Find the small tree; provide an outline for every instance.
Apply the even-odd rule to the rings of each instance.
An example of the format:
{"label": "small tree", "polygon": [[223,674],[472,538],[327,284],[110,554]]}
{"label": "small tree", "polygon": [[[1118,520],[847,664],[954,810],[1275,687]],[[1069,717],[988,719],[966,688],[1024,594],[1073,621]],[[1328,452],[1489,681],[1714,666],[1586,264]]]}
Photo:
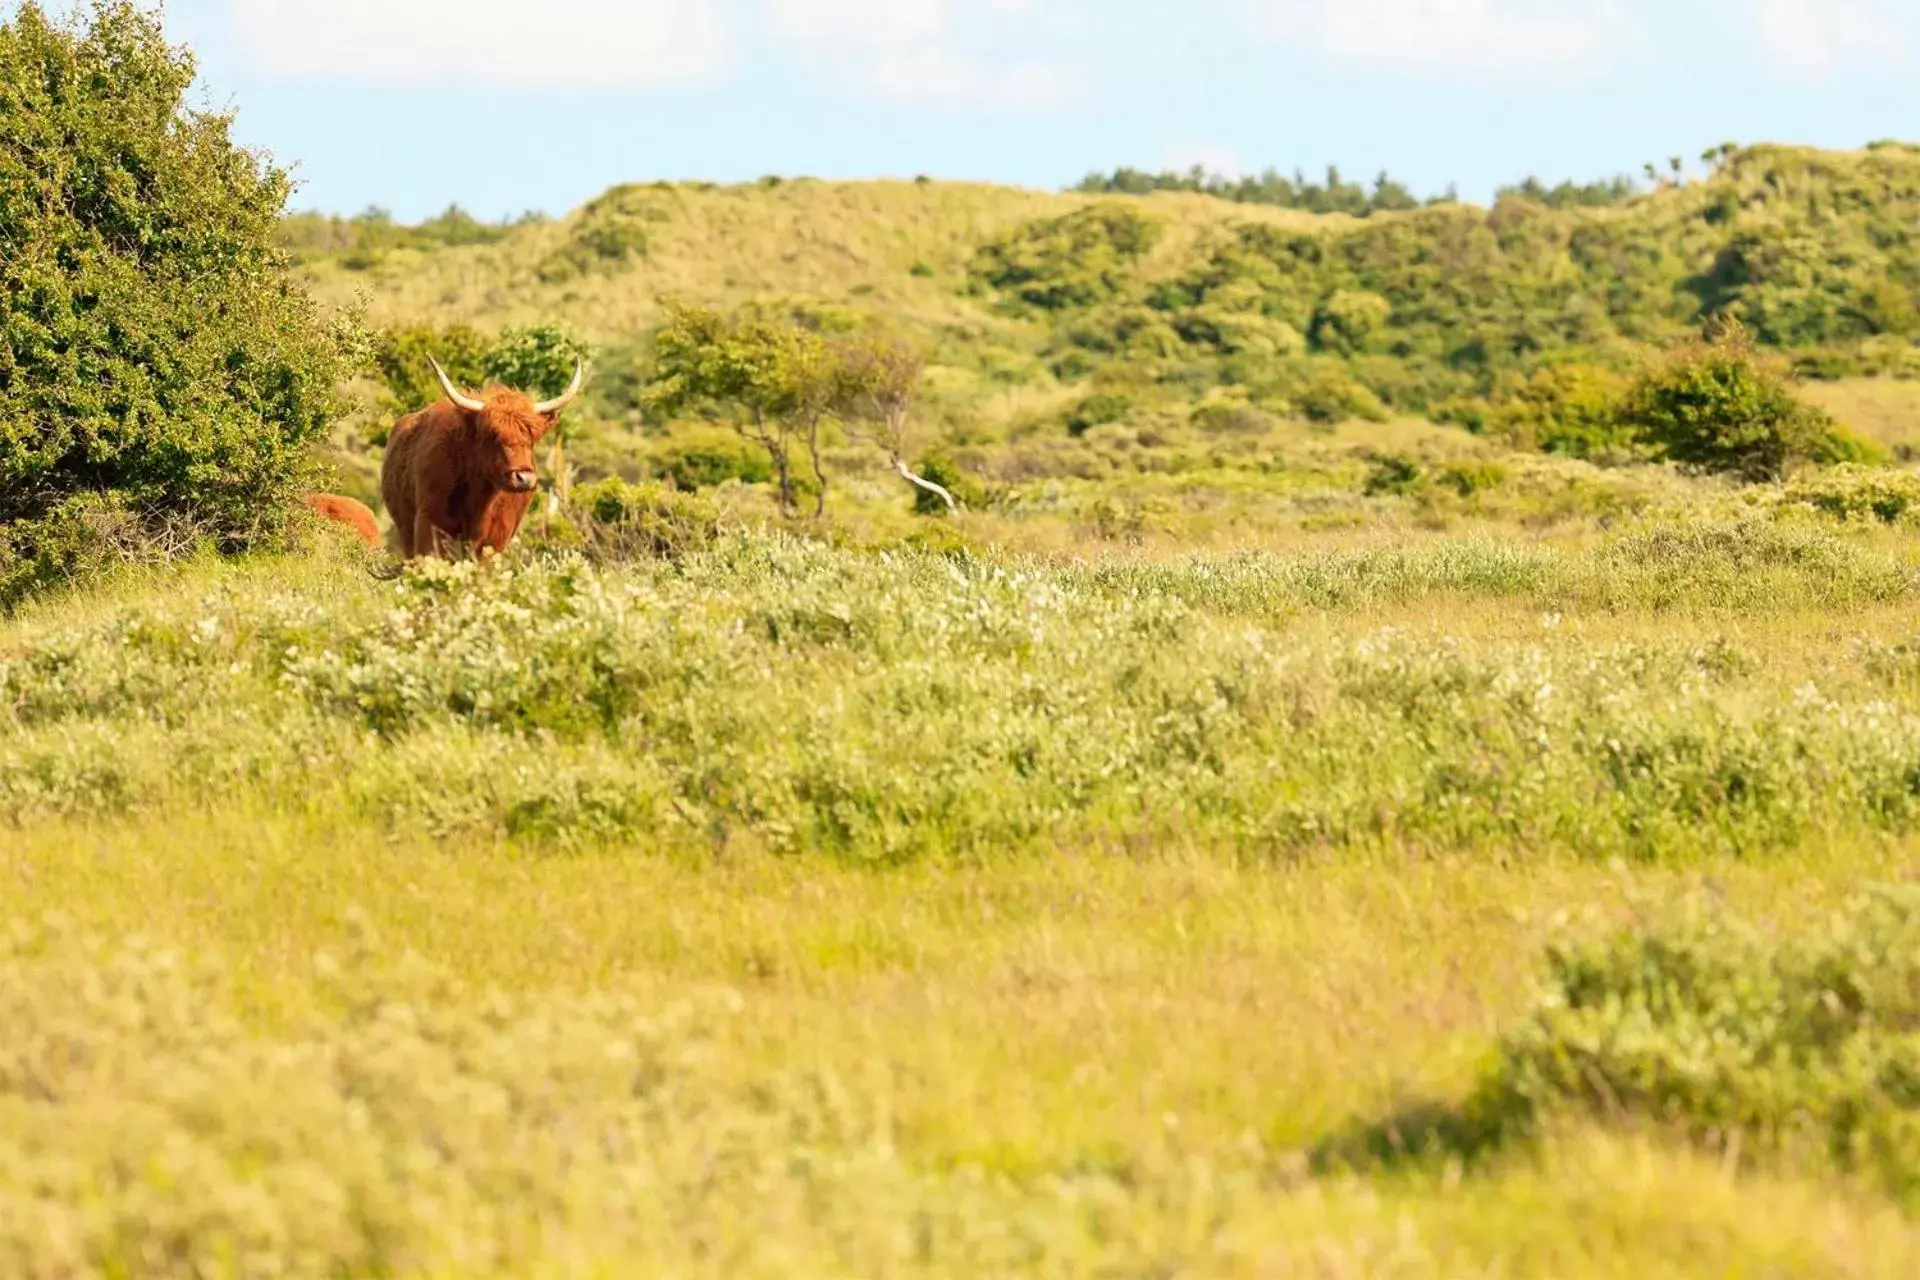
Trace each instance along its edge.
{"label": "small tree", "polygon": [[950,490],[914,472],[906,461],[911,413],[924,374],[924,359],[914,345],[892,335],[864,335],[842,343],[837,353],[838,402],[853,432],[869,437],[885,453],[894,469],[912,485],[943,500],[950,513],[959,507]]}
{"label": "small tree", "polygon": [[645,401],[658,412],[672,414],[696,408],[717,412],[748,438],[765,447],[775,474],[782,510],[791,515],[797,508],[791,453],[796,436],[806,441],[820,487],[815,515],[824,509],[826,479],[820,464],[819,429],[833,407],[834,385],[826,343],[818,335],[797,326],[727,316],[715,310],[669,304],[666,319],[655,335],[656,366]]}
{"label": "small tree", "polygon": [[443,394],[427,360],[431,356],[439,362],[458,386],[480,387],[489,379],[488,360],[491,344],[484,334],[470,325],[458,324],[445,328],[411,326],[382,330],[375,337],[375,366],[387,394],[380,408],[391,416],[412,413],[437,401]]}
{"label": "small tree", "polygon": [[1628,392],[1620,413],[1621,424],[1664,457],[1692,470],[1734,473],[1754,481],[1777,479],[1791,460],[1835,461],[1849,454],[1849,440],[1825,412],[1796,398],[1778,366],[1762,358],[1737,320],[1725,316],[1706,340],[1675,352],[1667,361],[1642,376]]}
{"label": "small tree", "polygon": [[[587,346],[557,325],[540,325],[529,328],[505,330],[480,361],[487,380],[527,392],[537,399],[549,399],[562,395],[571,382],[579,362],[588,358]],[[566,501],[571,488],[571,473],[566,460],[564,446],[565,422],[553,432],[548,459],[548,474],[551,482],[550,511]]]}

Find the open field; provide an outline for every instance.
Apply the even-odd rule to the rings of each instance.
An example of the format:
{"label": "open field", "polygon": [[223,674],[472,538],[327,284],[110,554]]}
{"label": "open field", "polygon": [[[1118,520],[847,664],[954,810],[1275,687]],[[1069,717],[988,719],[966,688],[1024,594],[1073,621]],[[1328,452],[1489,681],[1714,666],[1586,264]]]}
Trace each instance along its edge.
{"label": "open field", "polygon": [[[1340,1137],[1404,1114],[1468,1115],[1533,1015],[1549,942],[1663,925],[1682,901],[1765,925],[1774,947],[1815,930],[1865,885],[1910,880],[1920,828],[1920,697],[1910,627],[1920,547],[1902,525],[1833,521],[1776,489],[1720,517],[1673,514],[1539,537],[1394,528],[1392,499],[1367,499],[1384,524],[1269,553],[1052,555],[840,549],[746,526],[668,561],[595,565],[533,553],[512,572],[443,571],[383,583],[324,537],[306,560],[194,568],[30,606],[0,630],[1,1001],[18,1036],[0,1078],[1,1257],[28,1276],[119,1264],[145,1274],[387,1269],[404,1274],[1904,1275],[1920,1253],[1897,1087],[1861,1105],[1890,1118],[1885,1159],[1835,1158],[1794,1138],[1805,1118],[1745,1144],[1563,1097],[1517,1137],[1383,1166],[1346,1164]],[[1872,973],[1912,978],[1910,932]]]}

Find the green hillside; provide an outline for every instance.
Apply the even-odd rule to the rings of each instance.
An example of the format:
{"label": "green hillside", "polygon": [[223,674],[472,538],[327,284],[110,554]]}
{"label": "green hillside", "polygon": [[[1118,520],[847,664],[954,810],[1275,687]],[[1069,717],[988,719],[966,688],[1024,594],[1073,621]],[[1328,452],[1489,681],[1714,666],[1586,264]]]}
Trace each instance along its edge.
{"label": "green hillside", "polygon": [[[594,347],[597,377],[570,444],[582,475],[686,475],[678,456],[695,450],[705,474],[753,479],[754,463],[707,425],[664,421],[641,404],[663,300],[757,309],[828,332],[872,325],[910,337],[930,353],[918,444],[1036,538],[1041,506],[1081,529],[1199,536],[1192,508],[1231,508],[1268,533],[1326,522],[1325,497],[1291,502],[1301,489],[1361,495],[1384,441],[1419,439],[1415,469],[1499,465],[1520,485],[1447,482],[1465,501],[1425,493],[1421,520],[1507,496],[1500,506],[1591,514],[1664,482],[1622,469],[1537,460],[1537,453],[1605,454],[1617,434],[1590,421],[1623,393],[1626,379],[1718,317],[1736,317],[1842,423],[1899,451],[1908,445],[1914,383],[1872,384],[1859,378],[1920,373],[1920,148],[1888,143],[1849,154],[1762,146],[1718,154],[1712,176],[1586,207],[1539,188],[1511,188],[1491,210],[1453,202],[1359,216],[1315,214],[1188,191],[1055,193],[929,182],[634,185],[615,189],[567,217],[490,228],[456,213],[416,228],[302,215],[283,227],[317,295],[336,306],[362,301],[374,326],[433,334],[556,322]],[[400,404],[369,384],[339,435],[345,486],[371,498],[375,442]],[[895,502],[898,486],[866,451],[843,447],[833,462],[854,477],[841,503]],[[1449,431],[1338,429],[1338,423],[1395,418],[1444,422]]]}

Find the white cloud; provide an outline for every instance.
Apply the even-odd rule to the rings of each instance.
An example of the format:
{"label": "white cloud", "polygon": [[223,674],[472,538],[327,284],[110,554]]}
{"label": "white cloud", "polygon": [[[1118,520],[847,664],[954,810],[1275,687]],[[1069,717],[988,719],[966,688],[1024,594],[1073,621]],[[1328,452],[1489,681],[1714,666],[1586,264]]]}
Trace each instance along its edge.
{"label": "white cloud", "polygon": [[880,97],[898,101],[947,102],[979,107],[1032,110],[1056,107],[1078,95],[1079,75],[1062,64],[1022,58],[1004,60],[988,56],[980,47],[1037,12],[1036,0],[761,0],[767,29],[779,43],[819,65],[838,80]]}
{"label": "white cloud", "polygon": [[1753,14],[1762,48],[1784,70],[1799,75],[1817,77],[1829,75],[1847,63],[1900,60],[1910,49],[1910,33],[1901,29],[1888,6],[1868,0],[1752,0]]}
{"label": "white cloud", "polygon": [[1633,28],[1618,0],[1251,0],[1260,25],[1277,38],[1343,62],[1404,71],[1532,76],[1594,66],[1622,48]]}
{"label": "white cloud", "polygon": [[719,75],[727,61],[727,32],[713,0],[423,0],[229,0],[230,17],[244,47],[261,71],[286,78],[352,80],[389,84],[471,83],[519,89],[640,89],[704,83]]}

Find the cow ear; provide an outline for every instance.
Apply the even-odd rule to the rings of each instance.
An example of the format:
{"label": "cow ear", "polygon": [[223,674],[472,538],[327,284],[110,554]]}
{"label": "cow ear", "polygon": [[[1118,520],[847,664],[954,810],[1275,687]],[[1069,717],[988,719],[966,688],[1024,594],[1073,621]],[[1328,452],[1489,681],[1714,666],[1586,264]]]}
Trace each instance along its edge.
{"label": "cow ear", "polygon": [[536,415],[536,425],[533,440],[537,443],[546,436],[557,426],[559,419],[559,411],[551,413],[544,413]]}

